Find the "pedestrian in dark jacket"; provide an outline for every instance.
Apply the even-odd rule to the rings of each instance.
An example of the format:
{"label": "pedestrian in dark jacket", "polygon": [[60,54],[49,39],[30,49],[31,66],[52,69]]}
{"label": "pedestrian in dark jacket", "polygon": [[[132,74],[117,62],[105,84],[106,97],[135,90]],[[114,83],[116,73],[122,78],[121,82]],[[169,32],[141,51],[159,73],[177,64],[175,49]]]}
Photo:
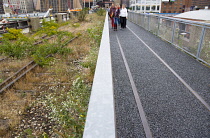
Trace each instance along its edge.
{"label": "pedestrian in dark jacket", "polygon": [[117,31],[117,26],[119,22],[120,8],[118,8],[119,6],[117,4],[114,16],[114,31]]}
{"label": "pedestrian in dark jacket", "polygon": [[116,9],[114,4],[113,3],[110,9],[109,14],[111,21],[112,28],[114,28],[114,21],[115,13]]}
{"label": "pedestrian in dark jacket", "polygon": [[[120,16],[118,19],[118,27],[121,23],[120,20]],[[117,8],[120,12],[121,11],[120,6],[119,4]]]}

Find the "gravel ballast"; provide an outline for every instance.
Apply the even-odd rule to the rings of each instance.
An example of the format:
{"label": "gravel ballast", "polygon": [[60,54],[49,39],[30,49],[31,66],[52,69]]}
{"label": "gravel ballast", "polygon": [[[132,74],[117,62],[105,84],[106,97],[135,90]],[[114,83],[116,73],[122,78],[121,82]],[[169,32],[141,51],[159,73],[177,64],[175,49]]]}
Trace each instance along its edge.
{"label": "gravel ballast", "polygon": [[[151,51],[150,51],[128,28],[116,31],[110,30],[110,38],[112,57],[113,74],[116,111],[116,117],[117,137],[145,137],[140,117],[136,105],[131,87],[116,38],[116,34],[118,36],[126,58],[140,97],[151,130],[154,137],[185,137],[206,138],[210,137],[210,112],[179,80]],[[182,78],[210,105],[210,92],[209,88],[210,80],[210,69],[206,67],[188,55],[180,51],[170,44],[162,40],[156,36],[146,31],[142,28],[128,21],[128,27],[134,31],[139,37],[163,59],[178,75]]]}

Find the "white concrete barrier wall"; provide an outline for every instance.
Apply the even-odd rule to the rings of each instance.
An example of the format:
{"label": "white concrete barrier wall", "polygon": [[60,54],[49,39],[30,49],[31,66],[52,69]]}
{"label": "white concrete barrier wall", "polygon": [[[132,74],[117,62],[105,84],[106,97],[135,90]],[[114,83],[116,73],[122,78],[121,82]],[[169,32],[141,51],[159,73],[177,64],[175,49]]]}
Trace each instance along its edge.
{"label": "white concrete barrier wall", "polygon": [[112,74],[111,57],[110,44],[109,31],[108,20],[108,16],[106,13],[106,15],[103,32],[100,47],[95,74],[91,93],[89,105],[87,114],[85,127],[83,135],[83,138],[115,138],[115,125],[114,104],[113,85]]}

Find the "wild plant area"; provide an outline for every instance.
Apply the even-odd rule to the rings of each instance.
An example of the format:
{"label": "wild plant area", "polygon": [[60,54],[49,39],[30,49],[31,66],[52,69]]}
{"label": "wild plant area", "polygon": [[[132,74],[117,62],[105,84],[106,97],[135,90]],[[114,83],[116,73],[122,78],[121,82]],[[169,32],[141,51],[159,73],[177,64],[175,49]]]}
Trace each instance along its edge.
{"label": "wild plant area", "polygon": [[[34,60],[39,66],[35,68],[32,72],[27,73],[25,77],[17,82],[12,88],[0,95],[0,137],[5,138],[15,137],[18,138],[23,138],[27,137],[34,138],[36,137],[41,138],[53,137],[58,138],[78,138],[82,137],[92,84],[96,63],[105,17],[105,12],[97,14],[97,13],[90,14],[82,13],[84,17],[75,17],[68,21],[60,24],[43,21],[43,26],[39,31],[27,34],[22,34],[20,30],[12,29],[8,29],[8,34],[4,34],[0,46],[0,57],[9,57],[5,62],[0,63],[0,83],[30,61]],[[42,39],[48,37],[50,39]]]}

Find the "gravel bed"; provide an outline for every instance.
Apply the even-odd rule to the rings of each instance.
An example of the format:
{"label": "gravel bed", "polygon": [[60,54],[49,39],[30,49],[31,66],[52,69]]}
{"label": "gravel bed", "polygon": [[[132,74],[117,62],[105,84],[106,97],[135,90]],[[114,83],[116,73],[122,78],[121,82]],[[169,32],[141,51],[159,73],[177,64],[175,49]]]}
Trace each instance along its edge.
{"label": "gravel bed", "polygon": [[[152,132],[154,137],[186,137],[193,138],[191,137],[201,138],[210,137],[210,113],[195,97],[170,71],[127,29],[120,30],[116,32],[110,29],[110,36],[112,55],[112,59],[114,79],[114,86],[116,102],[116,120],[118,136],[121,137],[131,137],[135,135],[137,137],[144,137],[144,134],[139,118],[138,112],[134,110],[130,112],[132,108],[136,109],[134,100],[125,68],[120,54],[115,35],[117,33],[124,51],[127,60],[136,85]],[[209,99],[210,94],[208,90],[209,76],[210,70],[189,56],[141,28],[129,22],[128,25],[142,39],[174,69],[190,86],[201,94],[202,97],[206,96]],[[139,129],[129,129],[134,126],[139,126]],[[200,87],[202,83],[204,86]]]}
{"label": "gravel bed", "polygon": [[136,104],[133,94],[125,67],[117,44],[115,40],[116,40],[115,33],[113,34],[112,30],[110,29],[111,52],[112,58],[113,76],[114,90],[115,102],[116,122],[117,137],[121,138],[122,137],[127,137],[125,138],[134,137],[144,137],[145,135],[143,129],[143,128],[140,117],[138,113],[137,105]]}
{"label": "gravel bed", "polygon": [[135,33],[153,49],[157,54],[185,80],[189,85],[203,97],[208,104],[210,104],[210,77],[210,69],[194,59],[194,58],[183,52],[179,50],[174,46],[167,42],[163,41],[158,37],[145,30],[139,26],[135,25],[132,24],[134,23],[128,22],[129,27],[133,30],[135,30]]}

